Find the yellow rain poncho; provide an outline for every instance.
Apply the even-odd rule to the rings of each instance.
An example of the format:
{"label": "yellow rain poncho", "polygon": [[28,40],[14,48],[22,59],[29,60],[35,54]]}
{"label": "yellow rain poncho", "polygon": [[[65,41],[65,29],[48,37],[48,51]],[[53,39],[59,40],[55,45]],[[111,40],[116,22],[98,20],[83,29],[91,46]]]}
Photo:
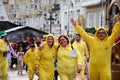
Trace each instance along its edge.
{"label": "yellow rain poncho", "polygon": [[0,39],[0,70],[1,72],[0,73],[2,73],[2,80],[7,80],[8,70],[8,62],[5,56],[4,58],[3,55],[7,54],[3,52],[7,51],[7,44],[4,40]]}
{"label": "yellow rain poncho", "polygon": [[39,79],[42,80],[53,80],[54,78],[54,61],[56,57],[57,44],[53,42],[53,46],[51,47],[49,47],[47,39],[49,38],[47,37],[51,37],[49,36],[53,37],[54,42],[55,40],[55,39],[53,35],[52,34],[48,34],[47,36],[46,34],[46,40],[44,43],[43,41],[44,47],[43,49],[38,51],[38,53],[36,57],[36,66],[38,67],[39,73]]}
{"label": "yellow rain poncho", "polygon": [[89,35],[85,32],[83,28],[77,25],[75,27],[76,30],[82,37],[87,43],[90,49],[90,80],[111,80],[111,56],[112,46],[114,43],[116,37],[120,31],[120,22],[116,23],[113,29],[112,33],[109,37],[107,36],[104,40],[100,40],[97,36],[97,35],[94,37]]}
{"label": "yellow rain poncho", "polygon": [[[61,79],[62,80],[73,80],[75,78],[77,71],[77,66],[82,66],[83,61],[83,57],[82,59],[81,55],[75,45],[71,45],[70,42],[67,43],[69,44],[65,47],[64,47],[60,45],[59,49],[58,47],[57,58],[57,67],[58,73]],[[66,39],[68,39],[68,42],[69,40],[68,37],[64,35],[60,35],[66,37]],[[72,53],[73,55],[73,51],[75,51],[75,55],[73,57]],[[58,40],[60,43],[59,39]]]}
{"label": "yellow rain poncho", "polygon": [[25,52],[24,61],[26,65],[27,63],[28,68],[28,72],[29,78],[31,80],[33,80],[36,66],[35,65],[35,58],[38,50],[37,50],[35,46],[34,50],[31,50],[31,48],[27,50],[26,54]]}
{"label": "yellow rain poncho", "polygon": [[86,43],[82,40],[80,40],[80,42],[75,41],[73,44],[74,46],[75,44],[78,49],[83,59],[82,70],[80,74],[81,80],[84,80],[85,67],[85,63],[86,57],[88,60],[89,56],[88,51]]}

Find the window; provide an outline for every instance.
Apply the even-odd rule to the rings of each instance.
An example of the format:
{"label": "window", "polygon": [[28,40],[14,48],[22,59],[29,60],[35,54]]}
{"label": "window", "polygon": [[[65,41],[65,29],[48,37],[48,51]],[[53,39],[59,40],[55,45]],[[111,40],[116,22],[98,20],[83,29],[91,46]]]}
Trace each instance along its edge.
{"label": "window", "polygon": [[88,18],[89,14],[87,11],[86,16],[86,25],[88,28],[89,24],[88,26],[89,22],[89,16]]}
{"label": "window", "polygon": [[88,28],[93,27],[92,25],[93,21],[92,20],[93,16],[92,12],[88,11],[87,14],[87,26]]}
{"label": "window", "polygon": [[11,6],[12,9],[10,9],[14,11],[15,10],[15,6],[13,5],[11,5]]}
{"label": "window", "polygon": [[91,11],[89,14],[89,27],[92,27],[92,22],[93,16]]}
{"label": "window", "polygon": [[97,27],[96,23],[98,22],[96,21],[97,19],[96,11],[93,12],[94,14],[93,13],[94,17],[93,21],[94,19],[93,26],[93,27]]}
{"label": "window", "polygon": [[38,8],[36,4],[35,6],[35,10],[38,10]]}
{"label": "window", "polygon": [[74,6],[72,1],[70,1],[70,7],[73,7]]}
{"label": "window", "polygon": [[33,8],[34,10],[35,5],[33,4],[31,4],[31,8]]}
{"label": "window", "polygon": [[9,2],[9,0],[3,0],[4,5],[5,4],[8,4]]}
{"label": "window", "polygon": [[67,29],[67,20],[68,22],[67,16],[67,12],[65,12],[64,15],[64,19],[65,29]]}
{"label": "window", "polygon": [[16,11],[19,11],[20,10],[19,5],[16,5]]}
{"label": "window", "polygon": [[105,26],[105,10],[103,8],[102,15],[102,26]]}
{"label": "window", "polygon": [[101,12],[102,11],[98,10],[98,17],[97,15],[98,21],[98,25],[96,26],[100,27],[101,21]]}

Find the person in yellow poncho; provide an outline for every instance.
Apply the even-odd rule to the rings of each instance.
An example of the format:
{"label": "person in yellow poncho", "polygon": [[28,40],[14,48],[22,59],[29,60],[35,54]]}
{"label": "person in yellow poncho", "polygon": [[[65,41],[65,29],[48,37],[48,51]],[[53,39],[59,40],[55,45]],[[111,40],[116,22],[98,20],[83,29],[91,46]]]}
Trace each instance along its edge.
{"label": "person in yellow poncho", "polygon": [[33,80],[36,66],[35,65],[35,57],[37,53],[38,50],[36,50],[35,44],[31,43],[30,45],[30,49],[28,49],[24,56],[24,61],[27,66],[28,66],[28,70],[29,80]]}
{"label": "person in yellow poncho", "polygon": [[61,80],[73,80],[75,78],[76,74],[77,71],[79,74],[82,69],[82,67],[83,59],[76,46],[75,45],[71,45],[68,37],[64,35],[60,35],[58,39],[58,40],[60,47],[58,48],[57,55],[57,67],[58,73],[60,77]]}
{"label": "person in yellow poncho", "polygon": [[2,75],[2,80],[7,80],[8,70],[8,62],[6,56],[7,58],[7,51],[8,53],[7,46],[7,33],[3,31],[0,31],[0,72]]}
{"label": "person in yellow poncho", "polygon": [[87,43],[90,49],[90,74],[89,72],[90,76],[90,80],[111,80],[111,55],[112,47],[115,41],[116,36],[117,36],[120,31],[120,15],[119,17],[119,21],[115,24],[113,28],[112,33],[108,38],[108,36],[106,32],[103,28],[98,29],[98,31],[96,31],[96,33],[94,37],[87,34],[83,28],[76,24],[77,23],[73,20],[75,19],[71,19],[71,23],[74,27],[75,29],[82,37]]}
{"label": "person in yellow poncho", "polygon": [[84,42],[79,34],[76,34],[75,37],[75,42],[74,40],[73,45],[76,45],[80,53],[83,58],[82,70],[80,74],[81,80],[84,80],[85,68],[85,63],[86,59],[89,60],[89,56],[87,46],[85,42]]}
{"label": "person in yellow poncho", "polygon": [[46,34],[46,42],[45,40],[42,44],[44,45],[43,49],[38,51],[36,58],[36,64],[37,70],[39,73],[38,77],[39,77],[40,80],[54,80],[54,61],[56,57],[57,45],[55,42],[55,38],[52,34],[48,34],[47,36]]}

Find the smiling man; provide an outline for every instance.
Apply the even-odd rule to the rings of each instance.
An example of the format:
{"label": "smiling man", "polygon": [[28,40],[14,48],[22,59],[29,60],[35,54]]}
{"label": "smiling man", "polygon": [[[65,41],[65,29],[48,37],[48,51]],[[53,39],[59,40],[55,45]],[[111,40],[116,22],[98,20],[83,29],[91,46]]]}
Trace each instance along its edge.
{"label": "smiling man", "polygon": [[82,37],[87,43],[90,49],[90,67],[89,65],[90,69],[89,67],[90,71],[90,80],[111,80],[111,55],[112,47],[115,41],[116,36],[119,34],[120,30],[120,16],[119,14],[118,21],[114,26],[112,32],[112,33],[108,38],[107,32],[102,28],[98,29],[98,30],[95,35],[96,36],[91,36],[87,34],[83,28],[76,24],[77,23],[73,20],[75,19],[71,19],[71,23],[74,27],[75,29]]}

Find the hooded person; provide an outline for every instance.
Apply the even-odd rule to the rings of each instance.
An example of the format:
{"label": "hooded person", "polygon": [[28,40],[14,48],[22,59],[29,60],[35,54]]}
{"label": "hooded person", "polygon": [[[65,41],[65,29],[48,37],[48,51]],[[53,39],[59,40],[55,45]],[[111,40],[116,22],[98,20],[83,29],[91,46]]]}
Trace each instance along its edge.
{"label": "hooded person", "polygon": [[8,70],[8,62],[6,56],[7,58],[7,51],[8,53],[7,46],[7,41],[6,43],[7,39],[7,33],[3,31],[0,31],[0,70],[2,74],[2,80],[7,80]]}
{"label": "hooded person", "polygon": [[71,44],[68,37],[65,35],[60,35],[58,39],[59,45],[61,46],[58,47],[57,56],[57,67],[58,73],[60,77],[61,80],[73,80],[76,76],[77,71],[79,74],[82,69],[82,67],[83,59],[76,46],[75,45],[71,45]]}
{"label": "hooded person", "polygon": [[37,53],[37,50],[35,49],[35,45],[36,44],[32,43],[31,42],[30,47],[27,51],[24,56],[24,63],[28,66],[28,70],[29,80],[33,80],[36,66],[35,65],[35,57]]}
{"label": "hooded person", "polygon": [[36,58],[36,65],[38,73],[38,76],[40,80],[54,80],[54,61],[56,57],[56,53],[57,49],[56,50],[57,46],[57,43],[55,43],[55,36],[51,35],[53,34],[50,34],[46,35],[45,39],[46,39],[42,44],[45,46],[41,49],[43,50],[39,50],[37,55]]}
{"label": "hooded person", "polygon": [[84,79],[85,75],[84,77],[85,71],[85,63],[86,59],[89,60],[89,55],[87,46],[85,42],[85,40],[84,42],[79,34],[76,34],[75,37],[75,41],[73,43],[74,46],[75,44],[78,49],[80,53],[83,58],[82,70],[80,74],[81,80],[85,80]]}
{"label": "hooded person", "polygon": [[76,24],[77,23],[73,20],[75,19],[71,19],[71,23],[74,27],[75,29],[87,43],[90,50],[90,61],[89,65],[90,64],[89,68],[90,70],[89,75],[90,73],[90,80],[111,80],[111,55],[112,47],[115,41],[116,36],[117,36],[120,31],[120,22],[117,22],[114,26],[112,32],[112,33],[108,38],[107,32],[102,28],[98,29],[98,32],[97,30],[95,36],[91,36],[87,34],[83,28]]}

